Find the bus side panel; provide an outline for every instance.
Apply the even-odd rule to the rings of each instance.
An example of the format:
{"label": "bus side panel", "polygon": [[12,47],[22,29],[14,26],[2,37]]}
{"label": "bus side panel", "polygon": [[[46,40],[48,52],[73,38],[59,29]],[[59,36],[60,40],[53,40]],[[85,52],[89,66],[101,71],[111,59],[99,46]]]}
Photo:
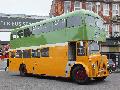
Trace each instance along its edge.
{"label": "bus side panel", "polygon": [[51,53],[50,60],[48,62],[50,63],[47,63],[48,68],[50,68],[50,70],[46,69],[48,74],[48,75],[53,76],[60,76],[64,77],[65,75],[65,70],[68,60],[67,50],[67,46],[55,46],[57,47],[52,47],[50,50],[50,55]]}
{"label": "bus side panel", "polygon": [[60,76],[64,77],[65,75],[65,70],[68,59],[67,54],[67,46],[56,46],[58,47],[54,46],[56,47],[50,47],[49,50],[49,57],[42,57],[39,59],[35,59],[34,70],[34,74],[44,74],[48,76]]}
{"label": "bus side panel", "polygon": [[[54,46],[56,47],[51,47],[50,50],[50,58],[48,62],[48,64],[46,61],[48,67],[47,68],[47,69],[46,69],[49,76],[56,76],[65,77],[66,73],[65,75],[66,71],[64,70],[66,70],[66,66],[68,62],[68,46]],[[48,69],[49,67],[50,69],[49,71]]]}
{"label": "bus side panel", "polygon": [[11,72],[19,72],[19,68],[21,63],[22,63],[22,59],[16,58],[9,58],[9,65],[8,70]]}
{"label": "bus side panel", "polygon": [[34,61],[33,63],[34,58],[24,58],[23,61],[24,64],[26,65],[27,73],[33,73],[33,69]]}

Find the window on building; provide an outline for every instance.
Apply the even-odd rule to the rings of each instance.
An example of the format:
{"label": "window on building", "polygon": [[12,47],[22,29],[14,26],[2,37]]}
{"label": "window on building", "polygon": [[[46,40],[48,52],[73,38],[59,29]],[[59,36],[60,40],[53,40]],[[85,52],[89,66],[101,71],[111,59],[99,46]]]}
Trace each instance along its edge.
{"label": "window on building", "polygon": [[98,15],[99,11],[101,11],[101,7],[100,2],[96,2],[96,12]]}
{"label": "window on building", "polygon": [[113,4],[112,7],[112,15],[114,16],[119,15],[119,4]]}
{"label": "window on building", "polygon": [[120,25],[113,24],[112,29],[112,37],[120,37]]}
{"label": "window on building", "polygon": [[108,16],[109,16],[109,4],[103,4],[103,15]]}
{"label": "window on building", "polygon": [[72,16],[68,18],[67,21],[67,27],[75,27],[81,25],[81,23],[82,21],[80,16]]}
{"label": "window on building", "polygon": [[41,50],[41,57],[49,57],[49,48],[44,48],[42,49]]}
{"label": "window on building", "polygon": [[105,24],[105,30],[107,39],[108,38],[110,37],[109,30],[109,24]]}
{"label": "window on building", "polygon": [[71,5],[71,1],[64,1],[64,13],[66,13],[70,12]]}
{"label": "window on building", "polygon": [[86,2],[86,10],[92,11],[93,6],[92,2]]}
{"label": "window on building", "polygon": [[23,50],[23,58],[31,58],[31,50]]}
{"label": "window on building", "polygon": [[82,2],[78,1],[75,1],[74,4],[74,10],[80,10],[82,7]]}

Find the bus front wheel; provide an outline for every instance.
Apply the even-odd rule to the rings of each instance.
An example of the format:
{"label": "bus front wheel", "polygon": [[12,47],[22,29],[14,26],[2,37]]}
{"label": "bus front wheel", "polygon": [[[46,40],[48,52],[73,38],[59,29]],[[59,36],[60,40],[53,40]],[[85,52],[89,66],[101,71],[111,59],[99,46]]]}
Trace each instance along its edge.
{"label": "bus front wheel", "polygon": [[85,84],[90,80],[88,76],[84,67],[80,66],[75,66],[77,67],[73,68],[71,75],[72,74],[71,76],[72,80],[78,83],[79,84]]}

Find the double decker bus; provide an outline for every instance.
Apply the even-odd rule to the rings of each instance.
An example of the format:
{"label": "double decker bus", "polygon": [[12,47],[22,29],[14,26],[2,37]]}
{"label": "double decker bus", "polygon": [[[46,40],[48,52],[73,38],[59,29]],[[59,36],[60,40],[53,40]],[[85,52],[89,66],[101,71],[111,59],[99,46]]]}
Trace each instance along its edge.
{"label": "double decker bus", "polygon": [[29,25],[25,26],[12,30],[10,43],[11,49],[9,49],[9,65],[8,70],[11,72],[20,72],[20,75],[23,76],[30,74],[35,74],[47,76],[63,77],[70,78],[74,81],[78,83],[83,84],[87,82],[92,79],[99,80],[103,80],[109,75],[108,68],[108,60],[106,56],[100,54],[100,42],[104,42],[106,39],[106,37],[104,23],[101,17],[94,13],[90,11],[84,10],[78,10],[80,11],[76,11],[63,15],[39,22]]}

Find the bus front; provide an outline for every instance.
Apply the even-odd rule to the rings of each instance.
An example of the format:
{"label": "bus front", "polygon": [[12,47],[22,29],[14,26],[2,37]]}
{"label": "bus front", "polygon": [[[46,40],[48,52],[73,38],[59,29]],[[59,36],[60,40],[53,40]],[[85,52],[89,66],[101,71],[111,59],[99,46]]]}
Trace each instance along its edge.
{"label": "bus front", "polygon": [[89,69],[89,73],[90,77],[92,77],[96,80],[103,80],[109,75],[108,68],[108,61],[107,56],[103,55],[100,54],[101,50],[101,46],[102,42],[106,42],[106,35],[104,22],[102,18],[96,14],[90,14],[92,15],[86,14],[85,15],[85,21],[87,34],[88,42],[87,47],[88,53],[87,51],[88,58],[88,62],[90,66]]}
{"label": "bus front", "polygon": [[101,48],[101,42],[105,42],[106,40],[106,34],[105,30],[104,23],[101,17],[96,14],[90,12],[86,12],[84,16],[85,16],[84,19],[85,23],[84,34],[83,34],[84,36],[82,40],[78,41],[77,40],[76,47],[76,53],[75,66],[74,64],[71,70],[71,75],[72,79],[79,83],[87,82],[89,79],[93,79],[101,81],[105,79],[109,74],[108,67],[108,61],[107,56],[103,55],[100,54]]}

